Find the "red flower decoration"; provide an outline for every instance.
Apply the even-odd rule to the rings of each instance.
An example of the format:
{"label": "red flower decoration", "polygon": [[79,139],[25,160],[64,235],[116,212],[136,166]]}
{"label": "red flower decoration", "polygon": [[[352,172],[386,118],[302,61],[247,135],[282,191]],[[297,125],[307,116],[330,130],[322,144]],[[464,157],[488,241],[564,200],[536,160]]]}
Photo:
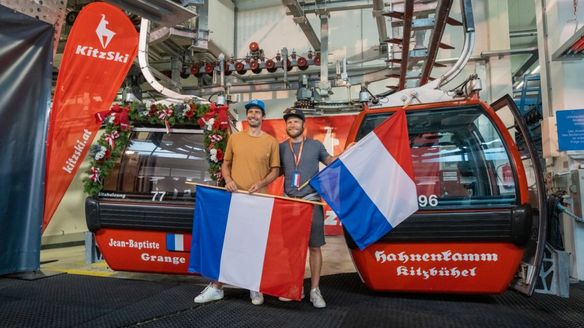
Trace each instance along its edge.
{"label": "red flower decoration", "polygon": [[214,116],[215,112],[216,114],[217,108],[215,103],[211,103],[209,107],[208,113],[212,113]]}
{"label": "red flower decoration", "polygon": [[221,149],[217,149],[217,151],[216,155],[218,162],[223,161],[224,155],[222,150]]}
{"label": "red flower decoration", "polygon": [[229,127],[229,123],[228,116],[226,108],[223,108],[223,110],[220,110],[217,115],[216,121],[217,125],[217,127],[216,129],[214,125],[214,129],[227,130]]}
{"label": "red flower decoration", "polygon": [[195,116],[195,112],[191,109],[187,111],[184,114],[185,118],[186,116],[189,120],[191,119]]}
{"label": "red flower decoration", "polygon": [[158,110],[156,106],[157,105],[152,104],[150,107],[150,109],[148,115],[151,116],[155,116]]}
{"label": "red flower decoration", "polygon": [[122,130],[126,130],[129,125],[129,107],[122,107],[118,104],[114,104],[109,111],[105,111],[99,112],[95,114],[96,122],[99,123],[103,122],[104,119],[110,115],[114,115],[114,119],[113,124],[121,126]]}
{"label": "red flower decoration", "polygon": [[117,105],[115,105],[112,109],[112,110],[115,114],[113,122],[114,125],[118,125],[123,130],[121,131],[126,131],[129,127],[129,108],[127,107],[123,107],[123,108]]}
{"label": "red flower decoration", "polygon": [[213,130],[218,130],[220,126],[220,121],[217,119],[215,119],[215,120],[212,127]]}
{"label": "red flower decoration", "polygon": [[118,104],[114,104],[116,105],[112,106],[111,111],[115,112],[113,113],[118,113],[122,112],[124,108],[123,108]]}
{"label": "red flower decoration", "polygon": [[214,118],[216,113],[210,111],[206,113],[203,117],[204,121],[208,121],[209,119]]}

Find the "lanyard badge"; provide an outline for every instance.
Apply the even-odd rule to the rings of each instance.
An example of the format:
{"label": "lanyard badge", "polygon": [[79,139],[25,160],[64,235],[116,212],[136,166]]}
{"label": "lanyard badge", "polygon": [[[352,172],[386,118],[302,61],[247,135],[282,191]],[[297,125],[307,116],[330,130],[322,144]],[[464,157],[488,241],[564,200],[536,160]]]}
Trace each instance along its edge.
{"label": "lanyard badge", "polygon": [[299,172],[295,170],[292,174],[291,185],[291,187],[296,187],[297,189],[300,185],[300,174]]}
{"label": "lanyard badge", "polygon": [[289,139],[289,146],[294,158],[294,162],[295,168],[292,174],[291,185],[291,187],[296,187],[296,188],[300,187],[301,177],[300,173],[298,170],[298,168],[302,153],[304,141],[304,139],[303,139],[300,145],[298,157],[294,151],[292,144],[291,139]]}

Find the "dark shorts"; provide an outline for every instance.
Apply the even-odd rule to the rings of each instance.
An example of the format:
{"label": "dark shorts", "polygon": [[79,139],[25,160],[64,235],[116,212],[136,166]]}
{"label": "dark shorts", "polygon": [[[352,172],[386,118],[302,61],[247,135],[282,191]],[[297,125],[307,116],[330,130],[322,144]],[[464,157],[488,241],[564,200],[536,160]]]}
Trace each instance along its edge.
{"label": "dark shorts", "polygon": [[322,205],[314,205],[311,230],[310,234],[309,247],[320,247],[325,245],[324,228],[324,213]]}

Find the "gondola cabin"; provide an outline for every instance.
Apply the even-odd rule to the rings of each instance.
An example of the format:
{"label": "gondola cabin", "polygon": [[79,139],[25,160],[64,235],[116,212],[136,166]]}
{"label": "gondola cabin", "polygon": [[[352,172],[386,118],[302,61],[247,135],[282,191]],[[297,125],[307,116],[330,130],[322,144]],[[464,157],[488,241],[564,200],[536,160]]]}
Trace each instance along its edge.
{"label": "gondola cabin", "polygon": [[[352,258],[362,280],[370,289],[384,291],[453,293],[501,293],[512,284],[527,294],[531,293],[541,260],[545,223],[541,218],[544,209],[541,185],[541,170],[528,136],[523,135],[525,128],[512,102],[507,96],[491,106],[474,97],[469,97],[462,100],[410,105],[405,108],[419,206],[419,210],[396,227],[380,240],[362,251],[354,244],[349,235],[345,234]],[[378,105],[365,108],[358,116],[349,134],[348,143],[358,141],[398,110],[402,110],[404,106],[386,107]],[[517,147],[520,138],[522,148]]]}
{"label": "gondola cabin", "polygon": [[173,129],[170,134],[163,128],[138,127],[133,129],[128,146],[108,177],[104,180],[103,189],[96,197],[89,197],[86,201],[86,218],[89,230],[93,232],[99,249],[109,266],[114,270],[163,273],[187,274],[190,249],[195,197],[193,193],[194,183],[212,184],[203,138],[203,130],[197,128],[181,129]]}

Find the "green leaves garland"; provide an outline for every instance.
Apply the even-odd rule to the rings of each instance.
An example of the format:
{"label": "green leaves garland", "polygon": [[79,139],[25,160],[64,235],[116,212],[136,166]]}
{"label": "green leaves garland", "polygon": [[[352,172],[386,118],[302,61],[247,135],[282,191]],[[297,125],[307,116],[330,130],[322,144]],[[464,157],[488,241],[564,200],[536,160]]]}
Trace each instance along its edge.
{"label": "green leaves garland", "polygon": [[169,133],[171,127],[177,125],[204,129],[204,143],[209,164],[209,172],[213,180],[219,184],[223,182],[223,178],[221,174],[221,167],[229,133],[229,122],[228,105],[217,107],[214,103],[208,104],[201,104],[190,101],[180,104],[167,105],[159,104],[153,104],[149,106],[137,102],[129,104],[123,107],[118,104],[113,105],[110,111],[99,113],[98,117],[104,117],[105,131],[96,144],[90,148],[89,155],[91,159],[90,168],[87,172],[88,176],[83,179],[84,191],[91,196],[95,196],[103,189],[103,181],[109,174],[127,146],[132,129],[130,121],[135,124],[146,125],[164,126]]}

